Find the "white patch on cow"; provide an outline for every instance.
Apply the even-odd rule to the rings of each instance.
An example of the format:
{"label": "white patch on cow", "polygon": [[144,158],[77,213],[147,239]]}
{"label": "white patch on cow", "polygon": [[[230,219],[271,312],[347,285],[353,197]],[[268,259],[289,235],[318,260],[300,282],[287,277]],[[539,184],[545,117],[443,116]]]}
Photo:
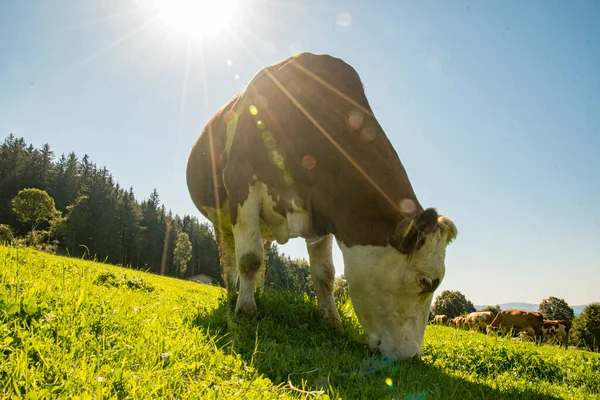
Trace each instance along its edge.
{"label": "white patch on cow", "polygon": [[554,338],[560,343],[564,343],[567,339],[567,334],[565,325],[561,323],[557,323],[549,326],[549,327],[543,326],[543,336],[547,338]]}
{"label": "white patch on cow", "polygon": [[448,237],[445,225],[429,236],[422,247],[409,258],[390,246],[357,245],[348,247],[343,242],[338,242],[344,258],[345,266],[345,275],[349,285],[349,292],[358,318],[368,338],[369,347],[373,350],[378,349],[385,355],[393,358],[406,359],[420,354],[425,327],[427,323],[433,293],[423,292],[423,288],[419,282],[419,276],[424,275],[432,279],[443,279],[445,272],[444,260]]}
{"label": "white patch on cow", "polygon": [[494,318],[494,313],[487,311],[482,312],[473,312],[467,315],[465,319],[467,324],[471,329],[475,328],[476,329],[487,329],[487,326],[492,322]]}
{"label": "white patch on cow", "polygon": [[276,211],[276,200],[270,196],[267,186],[260,182],[257,182],[260,188],[262,207],[261,218],[266,229],[268,229],[276,241],[280,244],[286,244],[291,238],[304,237],[308,236],[310,225],[310,218],[307,211],[299,207],[295,201],[292,201],[292,211],[288,213],[284,216]]}

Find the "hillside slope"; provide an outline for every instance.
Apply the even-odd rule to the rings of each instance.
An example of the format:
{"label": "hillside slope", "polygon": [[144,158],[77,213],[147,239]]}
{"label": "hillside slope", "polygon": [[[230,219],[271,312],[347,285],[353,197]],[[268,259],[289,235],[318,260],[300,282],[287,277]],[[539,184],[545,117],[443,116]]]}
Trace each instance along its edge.
{"label": "hillside slope", "polygon": [[0,341],[3,351],[0,369],[0,397],[55,398],[247,398],[252,399],[303,398],[304,394],[290,388],[288,380],[297,388],[325,392],[320,398],[412,398],[468,399],[473,398],[599,398],[600,354],[547,345],[539,346],[445,327],[427,326],[422,359],[405,363],[388,363],[367,351],[350,304],[346,299],[339,302],[344,325],[341,331],[329,330],[319,322],[314,298],[267,290],[258,300],[259,314],[253,319],[232,317],[222,289],[87,261],[54,256],[32,250],[0,247]]}

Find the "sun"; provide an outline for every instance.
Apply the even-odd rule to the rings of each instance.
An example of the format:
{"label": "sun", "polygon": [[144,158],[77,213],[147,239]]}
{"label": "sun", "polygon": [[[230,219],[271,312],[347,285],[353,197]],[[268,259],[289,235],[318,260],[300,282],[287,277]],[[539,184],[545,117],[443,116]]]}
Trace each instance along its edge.
{"label": "sun", "polygon": [[168,25],[172,27],[176,32],[186,34],[191,37],[200,38],[208,35],[213,36],[217,36],[231,27],[234,17],[238,11],[238,1],[234,0],[155,0],[155,4],[160,18]]}

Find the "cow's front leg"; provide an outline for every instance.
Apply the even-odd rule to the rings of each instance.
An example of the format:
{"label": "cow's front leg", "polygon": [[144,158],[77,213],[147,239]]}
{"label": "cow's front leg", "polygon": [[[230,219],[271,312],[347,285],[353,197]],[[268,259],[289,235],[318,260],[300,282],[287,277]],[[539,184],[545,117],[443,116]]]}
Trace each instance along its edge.
{"label": "cow's front leg", "polygon": [[330,234],[316,240],[306,240],[308,254],[311,274],[317,296],[319,311],[327,324],[336,327],[341,326],[341,319],[335,304],[333,292],[335,273],[332,257],[332,249],[333,235]]}
{"label": "cow's front leg", "polygon": [[260,204],[255,185],[250,188],[248,197],[244,203],[238,206],[237,220],[233,227],[233,231],[235,239],[235,246],[236,260],[240,278],[240,284],[238,297],[235,312],[241,311],[250,314],[256,313],[256,304],[254,295],[255,281],[263,263],[263,241],[260,234],[259,216],[260,210]]}

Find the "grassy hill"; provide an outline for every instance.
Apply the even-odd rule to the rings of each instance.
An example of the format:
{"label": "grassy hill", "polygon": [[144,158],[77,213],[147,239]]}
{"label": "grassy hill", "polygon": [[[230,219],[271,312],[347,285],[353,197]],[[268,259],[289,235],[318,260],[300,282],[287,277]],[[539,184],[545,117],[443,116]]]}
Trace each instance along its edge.
{"label": "grassy hill", "polygon": [[343,320],[343,330],[329,330],[319,321],[314,298],[267,290],[258,300],[259,314],[252,319],[232,317],[222,289],[92,262],[54,256],[32,250],[0,247],[0,344],[2,351],[0,370],[0,398],[76,398],[80,399],[129,398],[222,398],[235,397],[252,399],[305,398],[299,390],[314,391],[315,397],[350,399],[423,399],[518,398],[531,399],[578,398],[600,398],[600,354],[548,345],[541,346],[444,327],[427,326],[422,360],[400,363],[388,363],[367,351],[350,302],[345,299],[338,304]]}

